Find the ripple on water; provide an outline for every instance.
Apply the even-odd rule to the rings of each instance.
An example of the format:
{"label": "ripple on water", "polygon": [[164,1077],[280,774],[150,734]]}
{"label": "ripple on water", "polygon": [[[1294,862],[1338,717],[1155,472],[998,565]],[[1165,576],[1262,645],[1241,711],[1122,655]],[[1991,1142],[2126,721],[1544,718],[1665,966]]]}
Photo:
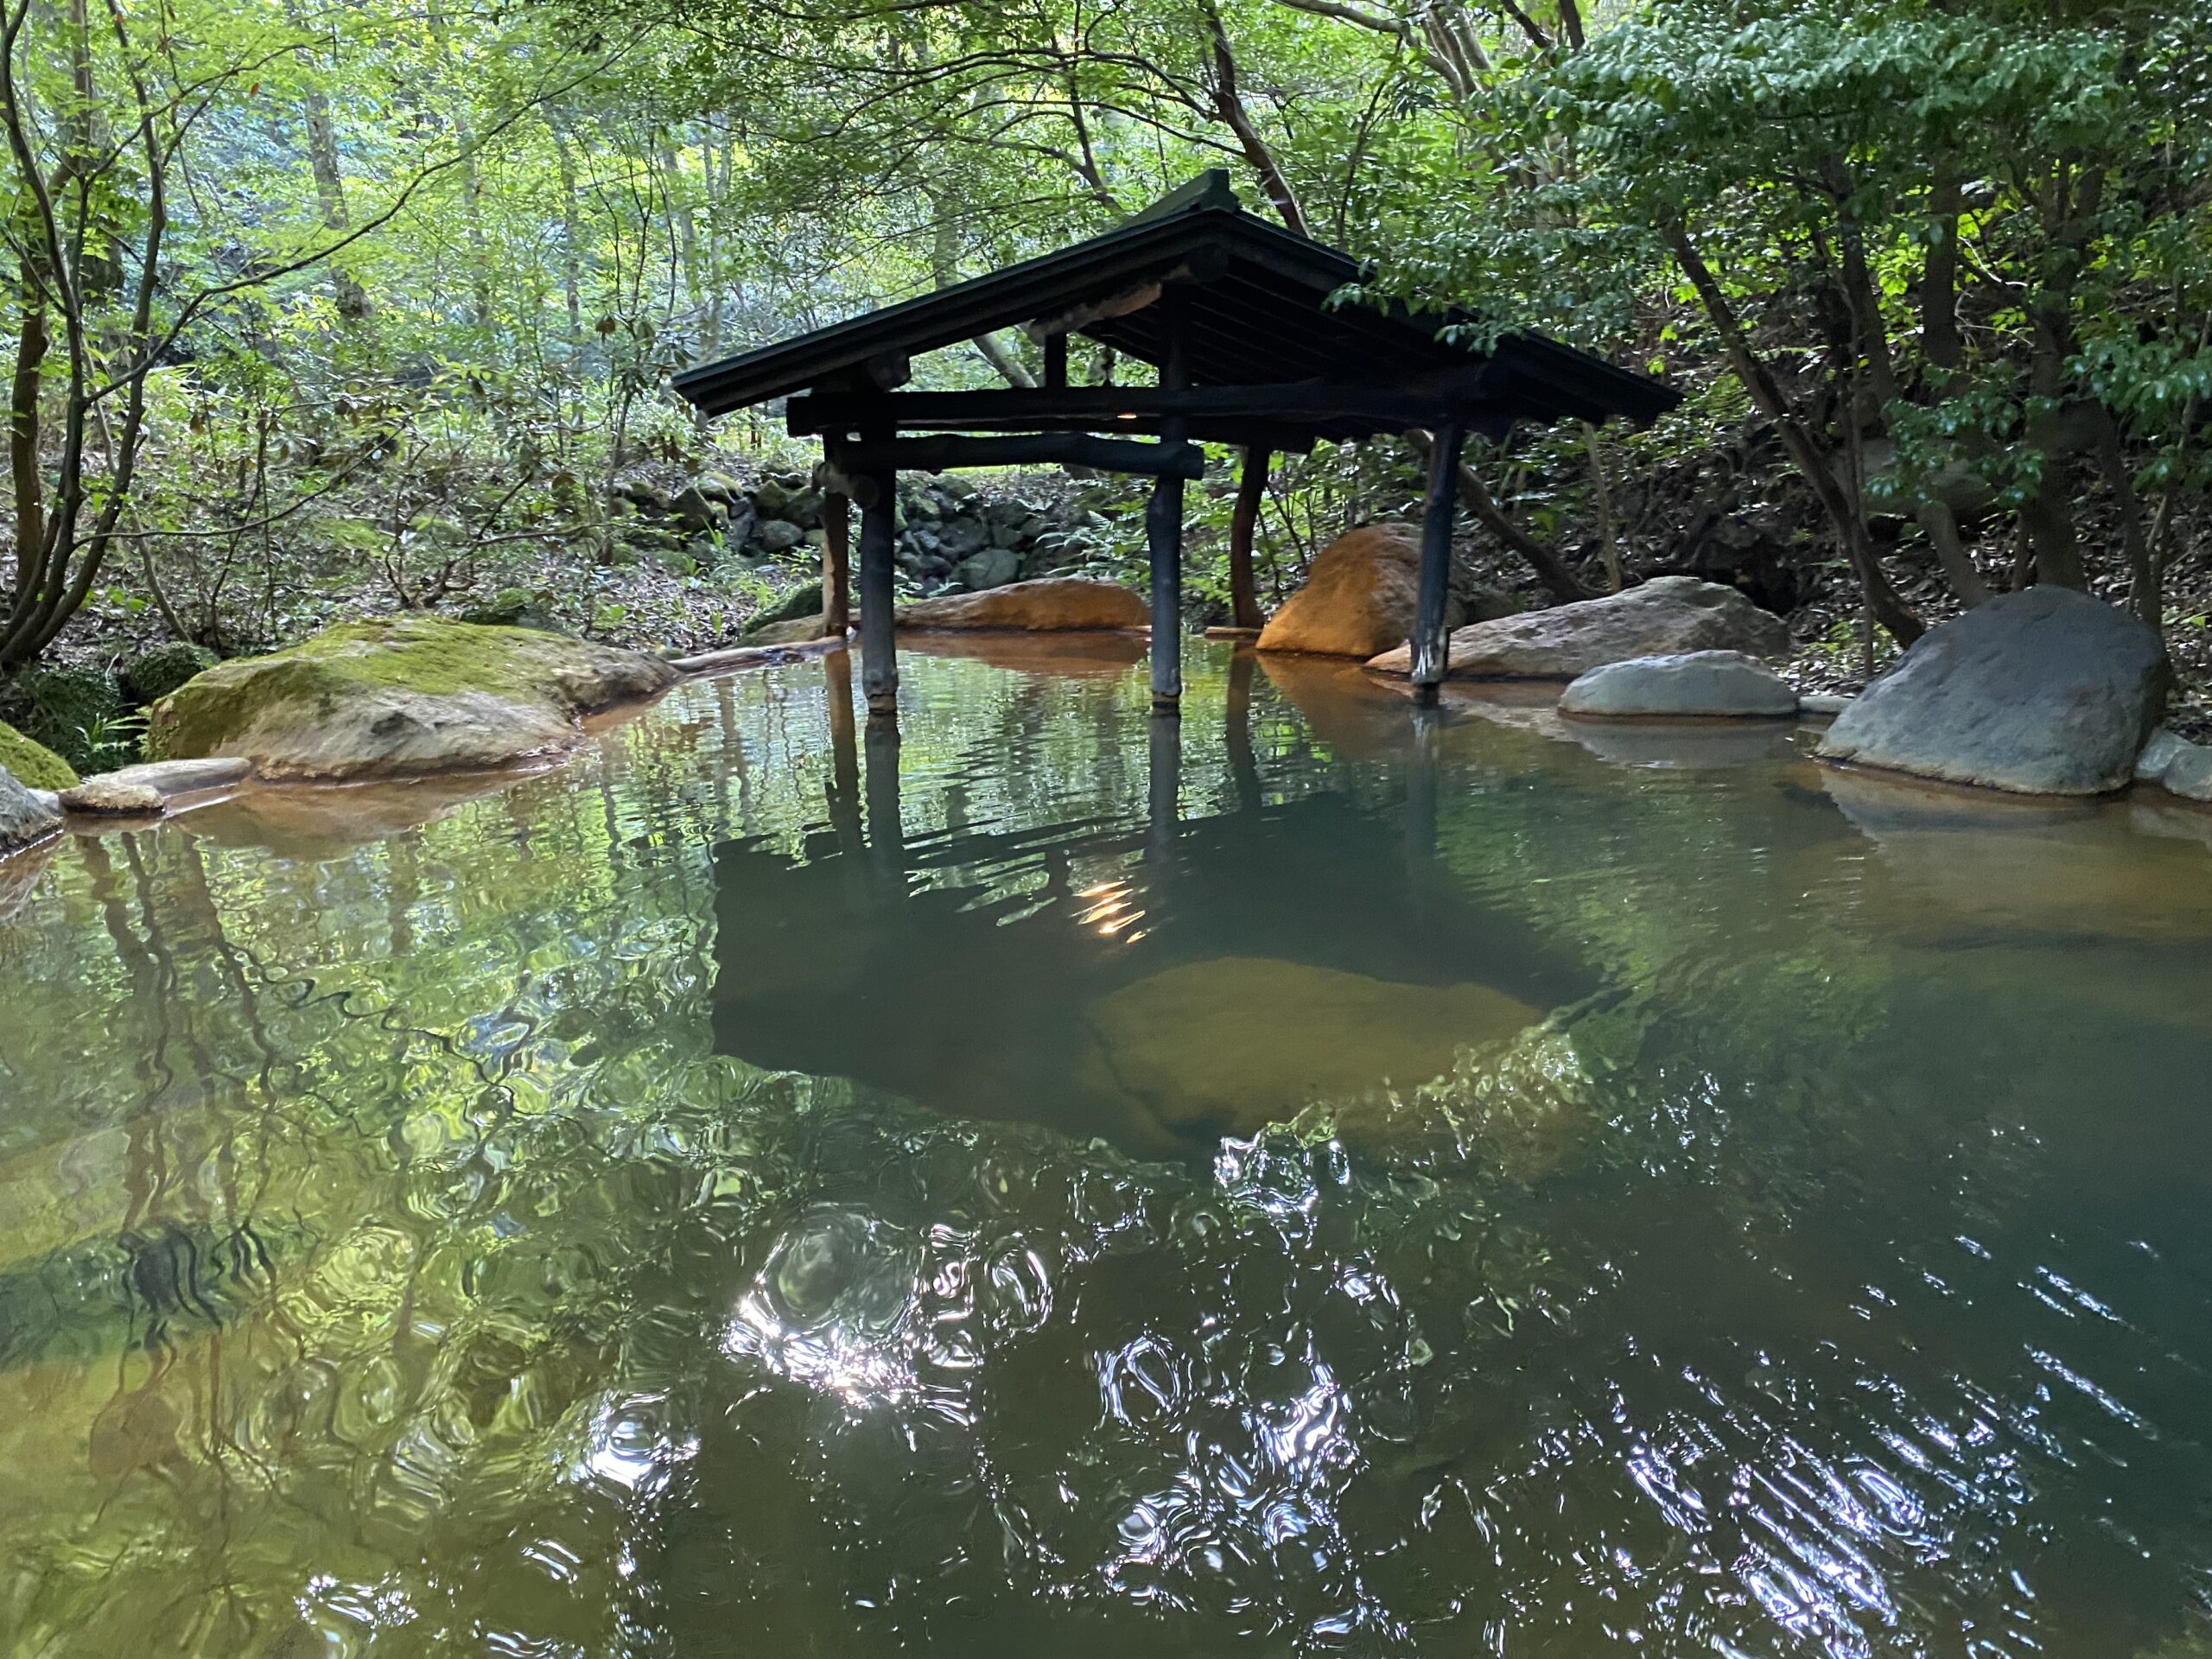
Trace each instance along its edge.
{"label": "ripple on water", "polygon": [[[975,658],[910,659],[903,744],[841,742],[823,663],[687,689],[565,771],[423,803],[325,802],[258,831],[244,812],[50,849],[0,931],[0,1651],[77,1656],[976,1652],[1835,1656],[2178,1659],[2212,1602],[2212,1214],[2203,1204],[2212,843],[2126,808],[1942,818],[1831,797],[1795,755],[1591,753],[1532,710],[1452,709],[1417,739],[1402,703],[1345,675],[1193,658],[1185,720],[1156,726],[1132,654],[1077,677]],[[1319,1101],[1234,1098],[1212,1125],[1097,1086],[1097,1008],[1189,1014],[1221,963],[1259,963],[1326,1011],[1294,1030],[1230,1006],[1236,1042],[1117,1028],[1125,1053],[1296,1060],[1357,987],[1382,1020]],[[1511,1005],[1497,1029],[1446,1029],[1471,987]]]}

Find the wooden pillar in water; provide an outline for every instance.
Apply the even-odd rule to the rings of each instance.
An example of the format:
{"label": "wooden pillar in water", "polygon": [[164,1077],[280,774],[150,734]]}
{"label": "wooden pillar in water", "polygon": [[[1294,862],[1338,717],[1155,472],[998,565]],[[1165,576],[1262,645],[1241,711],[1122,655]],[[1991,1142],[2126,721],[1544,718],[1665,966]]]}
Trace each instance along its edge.
{"label": "wooden pillar in water", "polygon": [[1224,731],[1230,774],[1238,810],[1251,810],[1260,804],[1262,792],[1260,776],[1251,738],[1250,707],[1255,653],[1249,645],[1240,642],[1234,650],[1229,669]]}
{"label": "wooden pillar in water", "polygon": [[849,651],[838,650],[825,653],[823,659],[825,687],[833,764],[826,791],[830,817],[842,854],[856,857],[863,847],[862,789]]}
{"label": "wooden pillar in water", "polygon": [[1161,719],[1151,721],[1148,750],[1147,856],[1159,859],[1171,852],[1179,830],[1181,778],[1181,730],[1179,719]]}
{"label": "wooden pillar in water", "polygon": [[1410,644],[1412,683],[1420,701],[1433,702],[1447,669],[1448,638],[1446,627],[1459,461],[1464,442],[1464,429],[1456,421],[1438,429],[1433,435],[1424,512],[1416,620]]}
{"label": "wooden pillar in water", "polygon": [[895,719],[869,719],[864,739],[866,756],[866,817],[872,864],[877,876],[888,889],[898,881],[903,868],[904,852],[899,780],[900,738]]}
{"label": "wooden pillar in water", "polygon": [[[1152,702],[1155,714],[1179,714],[1181,626],[1180,613],[1184,480],[1163,475],[1155,480],[1146,516],[1150,582],[1150,654]],[[1157,302],[1166,344],[1159,382],[1163,388],[1180,388],[1189,382],[1185,295],[1179,286],[1170,283]],[[1178,444],[1187,436],[1187,418],[1175,414],[1161,421],[1160,435],[1163,444]]]}
{"label": "wooden pillar in water", "polygon": [[823,630],[825,638],[842,639],[850,626],[850,533],[849,498],[840,491],[828,491],[823,494]]}
{"label": "wooden pillar in water", "polygon": [[1253,558],[1256,527],[1273,453],[1266,448],[1253,446],[1243,449],[1238,491],[1234,503],[1229,543],[1229,571],[1233,626],[1242,629],[1258,629],[1263,623],[1256,596]]}
{"label": "wooden pillar in water", "polygon": [[895,719],[898,677],[895,652],[893,566],[897,504],[896,474],[887,470],[872,477],[874,500],[864,501],[860,553],[861,616],[862,685],[870,716]]}

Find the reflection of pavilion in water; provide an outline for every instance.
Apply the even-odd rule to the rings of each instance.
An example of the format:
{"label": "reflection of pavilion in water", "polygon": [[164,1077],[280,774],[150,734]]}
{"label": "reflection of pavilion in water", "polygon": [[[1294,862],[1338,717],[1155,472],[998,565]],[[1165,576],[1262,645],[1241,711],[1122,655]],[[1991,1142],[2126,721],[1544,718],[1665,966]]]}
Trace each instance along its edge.
{"label": "reflection of pavilion in water", "polygon": [[[1243,653],[1232,666],[1224,729],[1233,810],[1198,819],[1182,817],[1182,725],[1150,720],[1147,814],[1011,831],[963,830],[908,841],[901,830],[898,732],[886,721],[856,731],[847,657],[825,658],[835,766],[827,786],[829,829],[797,860],[741,842],[717,849],[717,1047],[767,1068],[843,1076],[964,1116],[1029,1119],[1158,1151],[1173,1143],[1112,1076],[1089,1018],[1103,998],[1179,967],[1288,964],[1399,988],[1490,986],[1540,1008],[1588,990],[1589,980],[1518,920],[1470,900],[1434,857],[1436,747],[1405,732],[1406,805],[1395,819],[1333,794],[1266,804],[1249,735],[1252,658]],[[1189,1149],[1211,1148],[1211,1135],[1194,1134]]]}

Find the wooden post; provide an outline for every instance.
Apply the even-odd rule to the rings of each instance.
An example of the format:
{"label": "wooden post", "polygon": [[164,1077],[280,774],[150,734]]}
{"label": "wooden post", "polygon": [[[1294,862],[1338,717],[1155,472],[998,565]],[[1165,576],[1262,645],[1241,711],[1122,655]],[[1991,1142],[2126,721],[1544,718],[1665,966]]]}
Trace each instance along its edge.
{"label": "wooden post", "polygon": [[1240,642],[1234,650],[1229,667],[1224,730],[1230,775],[1239,812],[1258,808],[1262,794],[1260,775],[1251,741],[1250,708],[1255,654],[1249,645]]}
{"label": "wooden post", "polygon": [[1448,665],[1448,638],[1446,627],[1453,528],[1458,503],[1458,478],[1465,429],[1454,421],[1439,428],[1433,435],[1424,514],[1416,620],[1410,643],[1412,661],[1411,679],[1420,701],[1434,702]]}
{"label": "wooden post", "polygon": [[895,650],[893,564],[897,505],[896,474],[882,473],[874,476],[875,499],[863,507],[861,543],[861,620],[863,690],[871,717],[895,719],[898,678]]}
{"label": "wooden post", "polygon": [[[1179,713],[1181,626],[1180,613],[1184,486],[1182,479],[1164,475],[1156,480],[1146,515],[1150,582],[1152,702],[1155,714]],[[1179,389],[1189,383],[1185,296],[1178,285],[1169,284],[1158,302],[1166,344],[1159,381],[1162,388]],[[1187,436],[1187,417],[1178,413],[1162,418],[1160,434],[1163,443],[1179,443]]]}
{"label": "wooden post", "polygon": [[1412,747],[1408,761],[1404,857],[1406,864],[1408,907],[1405,940],[1424,953],[1440,945],[1440,918],[1447,913],[1448,896],[1455,886],[1437,852],[1442,766],[1442,711],[1432,706],[1416,705],[1413,711]]}
{"label": "wooden post", "polygon": [[[865,733],[866,769],[866,813],[872,866],[887,888],[901,874],[904,855],[899,779],[900,739],[895,720],[870,718]],[[866,622],[866,603],[863,600],[863,626]]]}
{"label": "wooden post", "polygon": [[1407,849],[1416,871],[1431,858],[1436,849],[1441,752],[1440,710],[1421,707],[1414,711],[1412,749],[1408,761],[1406,819]]}
{"label": "wooden post", "polygon": [[826,791],[831,823],[841,853],[856,857],[863,846],[861,783],[849,651],[840,650],[826,653],[823,659],[826,697],[832,750],[832,767]]}
{"label": "wooden post", "polygon": [[1229,543],[1230,582],[1233,625],[1238,628],[1256,629],[1263,625],[1256,596],[1253,563],[1254,540],[1273,452],[1263,447],[1251,446],[1243,449],[1239,486],[1233,509]]}
{"label": "wooden post", "polygon": [[1065,332],[1056,332],[1046,336],[1043,344],[1044,365],[1044,384],[1046,388],[1063,389],[1067,385],[1068,351],[1068,337]]}
{"label": "wooden post", "polygon": [[825,492],[823,508],[824,538],[823,562],[823,631],[825,638],[843,639],[850,625],[850,550],[849,499],[840,491]]}
{"label": "wooden post", "polygon": [[1181,730],[1179,719],[1156,719],[1151,722],[1148,749],[1148,783],[1147,856],[1156,859],[1166,856],[1172,850],[1179,829],[1181,776]]}

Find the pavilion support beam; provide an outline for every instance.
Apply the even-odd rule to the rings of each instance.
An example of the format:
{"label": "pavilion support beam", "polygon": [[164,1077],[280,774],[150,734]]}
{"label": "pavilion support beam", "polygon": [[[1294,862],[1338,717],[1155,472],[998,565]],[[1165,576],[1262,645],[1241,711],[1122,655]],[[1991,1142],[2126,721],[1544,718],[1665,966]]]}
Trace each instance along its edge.
{"label": "pavilion support beam", "polygon": [[1464,447],[1465,429],[1455,422],[1441,425],[1433,432],[1423,521],[1416,620],[1411,640],[1411,680],[1420,702],[1433,702],[1448,668],[1448,634],[1446,627],[1460,457]]}
{"label": "pavilion support beam", "polygon": [[1140,442],[1077,434],[1048,433],[1026,435],[982,436],[934,435],[836,445],[836,450],[841,467],[855,472],[914,471],[940,472],[966,467],[1043,465],[1084,466],[1104,471],[1196,479],[1203,476],[1204,454],[1185,442]]}
{"label": "pavilion support beam", "polygon": [[863,741],[866,755],[866,818],[871,862],[875,876],[887,893],[901,886],[905,855],[901,813],[899,772],[901,741],[895,721],[870,718]]}
{"label": "pavilion support beam", "polygon": [[1053,391],[1064,389],[1068,385],[1068,334],[1065,332],[1056,332],[1046,336],[1043,343],[1044,371],[1044,386]]}
{"label": "pavilion support beam", "polygon": [[826,491],[822,500],[824,537],[823,561],[823,632],[825,638],[842,639],[850,626],[850,538],[849,499],[842,492]]}
{"label": "pavilion support beam", "polygon": [[1179,832],[1182,768],[1180,719],[1161,718],[1150,722],[1148,750],[1147,855],[1153,859],[1164,858],[1171,853]]}
{"label": "pavilion support beam", "polygon": [[786,428],[793,436],[841,435],[876,424],[900,430],[1156,430],[1164,417],[1179,414],[1202,421],[1287,427],[1350,421],[1390,429],[1432,426],[1459,412],[1479,421],[1495,421],[1510,413],[1510,406],[1488,402],[1456,383],[1441,383],[1434,389],[1314,380],[1238,386],[1173,387],[1074,386],[861,394],[823,392],[792,397],[786,404]]}
{"label": "pavilion support beam", "polygon": [[[1154,715],[1179,715],[1181,690],[1181,571],[1185,480],[1179,476],[1162,475],[1156,480],[1146,514],[1150,582],[1150,657],[1152,701]],[[1170,285],[1159,302],[1165,349],[1159,380],[1162,390],[1179,391],[1187,387],[1189,378],[1187,296],[1179,286]],[[1160,421],[1162,447],[1185,448],[1188,417],[1177,412]]]}
{"label": "pavilion support beam", "polygon": [[839,649],[823,657],[833,766],[825,786],[830,817],[842,853],[857,858],[865,846],[862,814],[862,787],[856,734],[849,652]]}
{"label": "pavilion support beam", "polygon": [[898,679],[895,650],[893,568],[897,501],[895,474],[885,471],[873,477],[874,500],[863,509],[861,543],[861,621],[863,691],[871,717],[895,720]]}
{"label": "pavilion support beam", "polygon": [[1253,555],[1256,528],[1272,457],[1269,449],[1254,445],[1243,450],[1238,490],[1234,504],[1230,532],[1229,552],[1230,582],[1233,626],[1241,629],[1260,629],[1263,621],[1256,595]]}

